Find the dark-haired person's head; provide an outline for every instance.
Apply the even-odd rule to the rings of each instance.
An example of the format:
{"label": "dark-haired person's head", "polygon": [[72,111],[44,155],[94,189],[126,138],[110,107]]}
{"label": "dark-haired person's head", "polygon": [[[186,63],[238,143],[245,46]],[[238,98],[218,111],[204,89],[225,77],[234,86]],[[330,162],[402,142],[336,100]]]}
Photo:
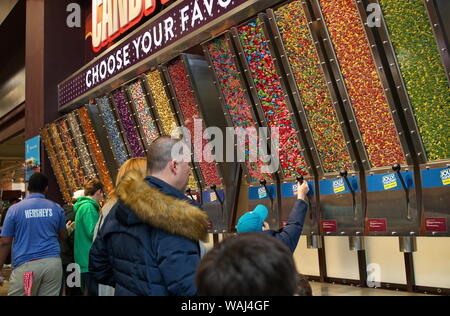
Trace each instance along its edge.
{"label": "dark-haired person's head", "polygon": [[303,274],[298,274],[297,279],[297,286],[296,295],[299,296],[313,296],[312,289],[310,284],[306,276],[302,275]]}
{"label": "dark-haired person's head", "polygon": [[43,173],[37,172],[30,177],[28,184],[28,191],[31,193],[39,193],[43,194],[46,192],[48,185],[48,179]]}
{"label": "dark-haired person's head", "polygon": [[244,233],[225,240],[203,257],[197,271],[196,282],[199,294],[205,296],[291,296],[296,294],[297,286],[297,271],[290,251],[285,245],[275,238],[261,233]]}
{"label": "dark-haired person's head", "polygon": [[83,187],[84,191],[84,196],[90,197],[98,202],[102,200],[104,196],[103,195],[104,187],[101,181],[95,178],[91,178],[93,179],[87,179],[84,183]]}
{"label": "dark-haired person's head", "polygon": [[188,148],[182,140],[178,139],[174,139],[169,136],[161,136],[150,145],[147,157],[147,171],[148,175],[153,176],[162,180],[171,185],[182,192],[184,192],[188,183],[191,170],[189,165],[190,155]]}

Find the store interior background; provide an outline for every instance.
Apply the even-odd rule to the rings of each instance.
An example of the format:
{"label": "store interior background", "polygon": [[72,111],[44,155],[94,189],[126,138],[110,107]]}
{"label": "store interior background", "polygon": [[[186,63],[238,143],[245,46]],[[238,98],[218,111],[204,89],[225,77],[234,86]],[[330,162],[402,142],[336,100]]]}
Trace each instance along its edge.
{"label": "store interior background", "polygon": [[[0,37],[2,41],[0,52],[0,127],[0,165],[1,191],[12,195],[25,191],[24,176],[24,154],[25,140],[37,136],[44,125],[55,120],[59,117],[57,102],[57,85],[95,57],[85,41],[84,18],[81,28],[67,29],[65,18],[65,9],[70,2],[77,2],[82,6],[85,14],[90,1],[45,0],[47,1],[3,0],[0,4]],[[432,288],[431,292],[438,294],[440,289],[450,291],[450,238],[417,237],[417,252],[413,253],[415,283],[417,287]],[[400,252],[398,237],[365,237],[365,247],[367,264],[375,263],[381,267],[381,280],[386,288],[405,290],[406,280],[404,255]],[[349,250],[348,237],[326,236],[324,246],[326,257],[326,269],[328,281],[347,284],[351,283],[359,284],[358,252]],[[318,278],[320,277],[318,249],[308,249],[305,236],[302,236],[294,256],[300,273]],[[50,189],[49,196],[60,203],[63,202],[46,153],[42,145],[43,172],[50,176]],[[240,213],[244,212],[248,202],[242,193],[239,197]],[[202,50],[197,46],[191,53],[198,53]],[[210,247],[215,238],[211,235]],[[219,235],[219,241],[225,236]],[[64,28],[64,32],[58,31]]]}

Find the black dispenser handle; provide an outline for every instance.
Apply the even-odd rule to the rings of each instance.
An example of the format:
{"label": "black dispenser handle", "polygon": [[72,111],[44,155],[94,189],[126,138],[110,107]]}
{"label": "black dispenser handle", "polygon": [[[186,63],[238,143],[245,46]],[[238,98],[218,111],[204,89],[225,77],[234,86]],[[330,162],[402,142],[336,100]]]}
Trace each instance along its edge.
{"label": "black dispenser handle", "polygon": [[349,180],[348,179],[348,171],[346,170],[344,170],[340,172],[340,176],[343,178],[347,185],[352,195],[352,200],[354,216],[354,220],[358,219],[357,218],[357,214],[356,199],[356,194]]}
{"label": "black dispenser handle", "polygon": [[267,181],[265,180],[260,180],[260,185],[262,185],[265,189],[267,194],[272,202],[273,204],[273,198],[272,194],[268,188],[267,187]]}
{"label": "black dispenser handle", "polygon": [[193,196],[190,188],[189,187],[186,191],[186,193],[190,196],[193,201],[196,201]]}
{"label": "black dispenser handle", "polygon": [[392,170],[397,174],[400,181],[404,190],[406,199],[407,217],[408,220],[412,220],[410,205],[409,194],[409,190],[404,179],[402,174],[401,173],[401,165],[399,164],[395,164],[392,166]]}
{"label": "black dispenser handle", "polygon": [[221,207],[222,223],[226,222],[224,220],[224,200],[223,202],[220,196],[217,191],[217,187],[216,185],[212,185],[211,184],[210,189],[214,191],[217,198],[220,203]]}
{"label": "black dispenser handle", "polygon": [[217,186],[215,185],[213,185],[209,188],[214,191],[217,198],[221,205],[223,205],[223,202],[220,196],[217,191]]}

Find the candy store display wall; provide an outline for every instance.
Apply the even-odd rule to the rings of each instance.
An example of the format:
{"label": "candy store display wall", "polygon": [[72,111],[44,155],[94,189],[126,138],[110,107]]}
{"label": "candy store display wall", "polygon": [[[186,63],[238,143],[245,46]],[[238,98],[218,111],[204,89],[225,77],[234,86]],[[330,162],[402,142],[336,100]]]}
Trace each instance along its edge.
{"label": "candy store display wall", "polygon": [[324,18],[336,53],[350,99],[370,162],[372,167],[384,167],[391,166],[396,163],[405,163],[406,160],[400,144],[397,132],[377,70],[357,7],[353,0],[319,0]]}
{"label": "candy store display wall", "polygon": [[321,68],[320,62],[302,5],[301,1],[294,1],[275,10],[275,18],[291,68],[295,78],[305,112],[307,116],[312,135],[325,173],[335,172],[352,169],[352,163],[341,128],[339,125],[324,74]]}
{"label": "candy store display wall", "polygon": [[130,147],[132,156],[135,157],[144,157],[145,153],[141,139],[131,113],[128,106],[128,102],[126,94],[122,89],[118,89],[112,94],[118,115],[125,133],[128,143]]}
{"label": "candy store display wall", "polygon": [[56,123],[51,123],[49,127],[50,134],[55,145],[55,150],[59,161],[63,171],[66,177],[70,192],[74,192],[78,190],[79,186],[74,176],[74,171],[71,164],[68,159],[62,142],[60,136]]}
{"label": "candy store display wall", "polygon": [[41,134],[45,149],[47,150],[48,156],[62,195],[65,202],[70,202],[71,198],[73,192],[70,192],[60,165],[59,166],[59,161],[52,143],[50,134],[46,126],[41,132]]}
{"label": "candy store display wall", "polygon": [[437,46],[424,3],[418,0],[405,0],[401,1],[391,0],[380,0],[384,17],[390,34],[401,72],[420,132],[421,136],[429,161],[446,159],[450,159],[450,89],[441,60]]}
{"label": "candy store display wall", "polygon": [[146,99],[146,94],[140,80],[139,80],[127,86],[127,89],[130,96],[130,102],[132,110],[136,117],[143,132],[143,137],[145,141],[148,146],[157,138],[159,137],[159,132],[156,126],[155,121],[151,113],[150,106]]}
{"label": "candy store display wall", "polygon": [[79,117],[84,130],[87,141],[89,145],[91,155],[96,163],[97,168],[99,172],[99,179],[103,184],[105,188],[106,193],[109,194],[113,189],[113,184],[107,167],[100,147],[97,139],[88,113],[86,107],[83,107],[78,110]]}
{"label": "candy store display wall", "polygon": [[284,178],[295,178],[301,175],[308,175],[307,167],[292,119],[286,102],[287,102],[269,50],[267,42],[265,38],[260,20],[256,19],[238,28],[239,39],[244,51],[245,55],[258,96],[269,128],[279,128],[279,155],[281,168]]}
{"label": "candy store display wall", "polygon": [[[161,78],[160,70],[155,70],[146,74],[147,82],[149,89],[149,93],[151,96],[154,103],[155,108],[162,130],[163,128],[162,135],[172,135],[172,133],[177,127],[176,119],[171,106],[169,98],[166,92],[165,85]],[[192,189],[199,189],[199,185],[192,171],[189,178],[188,187]]]}
{"label": "candy store display wall", "polygon": [[114,115],[110,102],[107,96],[96,99],[97,104],[100,111],[101,115],[108,137],[112,149],[117,160],[118,166],[121,166],[129,157],[123,140],[121,136],[122,135],[117,124],[117,120]]}
{"label": "candy store display wall", "polygon": [[[239,71],[234,61],[230,43],[223,35],[207,44],[207,48],[212,62],[212,66],[217,78],[219,87],[224,99],[229,117],[232,123],[234,128],[253,128],[258,129],[258,124],[254,119],[251,110],[252,105],[249,103],[247,93],[244,89],[239,79]],[[250,140],[246,139],[246,147],[245,158],[247,168],[251,182],[258,182],[263,179],[267,180],[271,180],[270,174],[262,173],[263,162],[259,159],[255,162],[250,162],[251,155],[257,158],[257,152],[250,152],[254,144]]]}
{"label": "candy store display wall", "polygon": [[[181,59],[177,59],[168,66],[168,71],[184,120],[184,125],[189,129],[192,138],[194,134],[194,119],[200,119],[201,117],[195,97],[187,75],[187,72]],[[205,161],[209,157],[203,157],[202,161],[199,163],[202,175],[206,185],[208,186],[215,185],[221,185],[222,181],[215,163]],[[199,143],[194,143],[194,151],[197,157],[201,157],[207,141],[202,138]]]}
{"label": "candy store display wall", "polygon": [[70,161],[73,167],[74,173],[78,183],[79,187],[80,188],[84,182],[85,178],[85,174],[83,169],[80,163],[73,140],[72,136],[70,133],[69,127],[67,122],[64,118],[58,122],[59,128],[64,145]]}
{"label": "candy store display wall", "polygon": [[71,112],[73,113],[68,114],[67,119],[69,123],[79,156],[81,164],[84,169],[87,176],[93,178],[97,176],[97,174],[90,156],[90,154],[86,144],[82,133],[76,117],[76,112]]}

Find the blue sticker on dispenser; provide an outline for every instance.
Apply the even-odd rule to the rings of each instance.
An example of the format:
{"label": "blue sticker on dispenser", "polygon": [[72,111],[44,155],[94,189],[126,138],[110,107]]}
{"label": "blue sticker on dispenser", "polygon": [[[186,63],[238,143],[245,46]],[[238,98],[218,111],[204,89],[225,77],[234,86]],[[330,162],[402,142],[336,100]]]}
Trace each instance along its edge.
{"label": "blue sticker on dispenser", "polygon": [[423,186],[424,188],[428,188],[441,187],[450,186],[450,168],[439,168],[435,169],[428,169],[422,170],[422,180]]}
{"label": "blue sticker on dispenser", "polygon": [[[282,197],[286,198],[290,198],[293,197],[297,198],[298,190],[298,182],[295,182],[291,183],[283,183],[282,186]],[[308,196],[314,195],[314,182],[312,181],[308,181],[309,191]]]}
{"label": "blue sticker on dispenser", "polygon": [[[351,194],[351,192],[344,178],[341,178],[337,179],[333,179],[321,180],[320,183],[320,194],[323,195],[347,194]],[[348,180],[350,183],[354,192],[358,192],[360,191],[358,179],[357,177],[349,177]]]}
{"label": "blue sticker on dispenser", "polygon": [[[220,203],[219,199],[218,199],[216,194],[215,191],[211,190],[213,191],[204,191],[202,195],[203,199],[202,198],[203,204],[214,203]],[[221,200],[222,201],[224,201],[224,190],[217,190],[217,194],[218,193]]]}
{"label": "blue sticker on dispenser", "polygon": [[277,197],[276,190],[276,186],[274,185],[268,185],[266,186],[269,191],[270,192],[266,192],[266,190],[264,186],[253,187],[249,187],[248,195],[249,199],[249,200],[253,200],[270,199],[270,197],[275,198]]}
{"label": "blue sticker on dispenser", "polygon": [[[386,174],[379,174],[371,175],[367,176],[367,182],[368,192],[390,191],[399,190],[403,190],[403,186],[399,177],[398,173],[390,173]],[[410,189],[414,188],[413,173],[409,171],[405,171],[400,173],[401,174],[405,183],[407,188]]]}

